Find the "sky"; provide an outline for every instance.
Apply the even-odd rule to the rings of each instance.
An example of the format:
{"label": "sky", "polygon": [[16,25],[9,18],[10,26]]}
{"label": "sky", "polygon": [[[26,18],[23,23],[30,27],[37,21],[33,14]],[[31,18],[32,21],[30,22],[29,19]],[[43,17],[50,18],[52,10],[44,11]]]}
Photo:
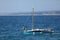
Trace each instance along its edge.
{"label": "sky", "polygon": [[33,7],[34,9],[34,11],[50,11],[55,10],[60,11],[60,0],[0,0],[0,13],[11,13],[24,12],[31,12],[32,10]]}

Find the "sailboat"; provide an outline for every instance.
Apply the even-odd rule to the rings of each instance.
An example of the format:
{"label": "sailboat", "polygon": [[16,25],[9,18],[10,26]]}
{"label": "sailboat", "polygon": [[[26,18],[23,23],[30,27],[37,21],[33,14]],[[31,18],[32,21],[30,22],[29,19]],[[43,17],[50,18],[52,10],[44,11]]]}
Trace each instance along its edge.
{"label": "sailboat", "polygon": [[53,32],[50,28],[46,29],[48,28],[44,29],[34,29],[34,8],[32,8],[32,29],[31,30],[27,30],[27,28],[23,27],[22,30],[23,28],[23,33],[26,34],[36,34],[37,31],[39,34],[46,33],[53,33],[54,31]]}

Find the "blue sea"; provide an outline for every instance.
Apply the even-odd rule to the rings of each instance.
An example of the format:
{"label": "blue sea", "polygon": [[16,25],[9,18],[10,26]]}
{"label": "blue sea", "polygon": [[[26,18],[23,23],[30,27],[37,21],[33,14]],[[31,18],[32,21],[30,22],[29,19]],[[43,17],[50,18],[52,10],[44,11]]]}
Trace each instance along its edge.
{"label": "blue sea", "polygon": [[52,16],[54,15],[50,16],[52,15],[47,16],[49,15],[45,16],[34,16],[34,28],[50,28],[55,31],[54,32],[53,34],[48,34],[50,33],[46,34],[41,34],[31,35],[27,35],[23,34],[22,26],[23,28],[23,26],[27,28],[27,29],[31,29],[32,27],[31,28],[32,24],[32,20],[31,22],[32,18],[31,16],[0,16],[0,40],[60,40],[60,16],[58,15]]}

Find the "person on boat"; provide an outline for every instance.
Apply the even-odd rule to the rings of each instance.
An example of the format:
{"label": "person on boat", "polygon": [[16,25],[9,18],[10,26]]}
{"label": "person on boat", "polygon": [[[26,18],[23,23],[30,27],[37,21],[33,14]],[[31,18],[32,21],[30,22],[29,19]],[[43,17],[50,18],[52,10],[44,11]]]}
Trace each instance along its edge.
{"label": "person on boat", "polygon": [[27,30],[23,25],[22,31],[23,30]]}
{"label": "person on boat", "polygon": [[47,31],[50,32],[51,32],[51,29],[49,27]]}

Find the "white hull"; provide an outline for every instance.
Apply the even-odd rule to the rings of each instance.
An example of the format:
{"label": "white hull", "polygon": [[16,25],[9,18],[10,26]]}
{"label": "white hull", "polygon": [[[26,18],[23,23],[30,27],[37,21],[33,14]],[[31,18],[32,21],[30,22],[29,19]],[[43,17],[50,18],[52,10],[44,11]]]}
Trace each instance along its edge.
{"label": "white hull", "polygon": [[55,31],[48,31],[48,29],[33,29],[31,30],[24,30],[24,34],[36,34],[38,31],[39,34],[48,33],[53,33]]}

